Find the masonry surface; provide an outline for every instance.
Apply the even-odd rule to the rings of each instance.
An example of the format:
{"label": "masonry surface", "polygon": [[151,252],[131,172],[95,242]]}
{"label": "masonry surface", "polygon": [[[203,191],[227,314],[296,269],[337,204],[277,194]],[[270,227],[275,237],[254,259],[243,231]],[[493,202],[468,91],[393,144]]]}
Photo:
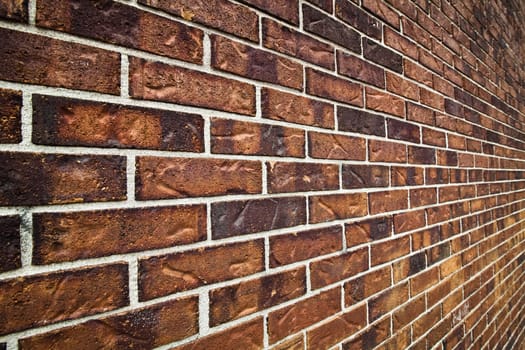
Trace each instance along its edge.
{"label": "masonry surface", "polygon": [[525,4],[513,0],[0,0],[0,349],[315,349],[525,349],[525,28]]}

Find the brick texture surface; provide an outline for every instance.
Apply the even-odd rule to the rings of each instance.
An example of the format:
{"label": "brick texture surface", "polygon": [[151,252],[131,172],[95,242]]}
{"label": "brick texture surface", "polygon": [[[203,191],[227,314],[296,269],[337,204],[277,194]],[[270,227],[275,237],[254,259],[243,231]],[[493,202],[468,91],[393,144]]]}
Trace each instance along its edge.
{"label": "brick texture surface", "polygon": [[417,0],[0,0],[0,349],[265,349],[269,350],[522,349],[525,345],[525,59],[523,1]]}

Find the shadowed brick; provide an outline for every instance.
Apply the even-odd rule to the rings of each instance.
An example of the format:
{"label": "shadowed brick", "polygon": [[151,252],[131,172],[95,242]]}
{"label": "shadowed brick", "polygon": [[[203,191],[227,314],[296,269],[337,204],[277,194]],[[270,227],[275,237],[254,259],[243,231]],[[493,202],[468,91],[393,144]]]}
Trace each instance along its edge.
{"label": "shadowed brick", "polygon": [[356,5],[347,0],[336,0],[335,5],[335,13],[338,18],[354,27],[358,30],[376,39],[381,39],[382,33],[382,24]]}
{"label": "shadowed brick", "polygon": [[355,56],[339,51],[338,52],[337,56],[338,68],[338,73],[349,77],[358,80],[368,83],[380,88],[385,88],[385,72],[381,67],[371,64]]}
{"label": "shadowed brick", "polygon": [[387,121],[388,137],[394,139],[410,142],[416,143],[420,143],[420,129],[418,125],[417,125],[394,119],[388,119]]}
{"label": "shadowed brick", "polygon": [[0,17],[8,20],[20,22],[28,22],[28,0],[2,0],[0,3]]}
{"label": "shadowed brick", "polygon": [[21,125],[22,92],[5,89],[0,89],[0,144],[18,143],[22,142]]}
{"label": "shadowed brick", "polygon": [[21,254],[20,227],[21,221],[19,216],[0,216],[0,240],[2,244],[0,247],[0,272],[4,272],[16,269],[22,267]]}
{"label": "shadowed brick", "polygon": [[377,322],[371,325],[367,330],[362,333],[357,337],[343,344],[342,350],[352,350],[371,349],[375,347],[390,337],[391,333],[391,322],[390,315]]}
{"label": "shadowed brick", "polygon": [[241,0],[241,2],[251,5],[263,11],[287,21],[294,24],[298,24],[299,20],[299,8],[297,0]]}
{"label": "shadowed brick", "polygon": [[338,124],[339,130],[379,136],[385,136],[385,117],[360,110],[343,107],[339,107],[337,112]]}
{"label": "shadowed brick", "polygon": [[402,57],[389,49],[367,38],[363,38],[363,51],[364,57],[387,68],[399,73],[403,73],[403,61]]}
{"label": "shadowed brick", "polygon": [[408,162],[412,164],[436,164],[436,150],[432,148],[428,148],[413,146],[408,146]]}

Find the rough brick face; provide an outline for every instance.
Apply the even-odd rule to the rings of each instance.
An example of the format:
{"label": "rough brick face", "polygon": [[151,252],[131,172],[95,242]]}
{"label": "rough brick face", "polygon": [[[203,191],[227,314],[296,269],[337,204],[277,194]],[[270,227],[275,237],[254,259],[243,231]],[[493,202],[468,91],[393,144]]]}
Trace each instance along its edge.
{"label": "rough brick face", "polygon": [[338,101],[344,103],[359,106],[363,106],[363,92],[361,86],[352,82],[308,68],[306,69],[306,77],[307,81],[306,90],[309,94]]}
{"label": "rough brick face", "polygon": [[339,169],[337,165],[325,164],[297,163],[271,162],[267,164],[268,184],[269,193],[292,192],[298,192],[320,190],[333,190],[339,188]]}
{"label": "rough brick face", "polygon": [[22,92],[5,89],[0,89],[0,144],[18,143],[22,140],[21,129],[21,119],[22,97]]}

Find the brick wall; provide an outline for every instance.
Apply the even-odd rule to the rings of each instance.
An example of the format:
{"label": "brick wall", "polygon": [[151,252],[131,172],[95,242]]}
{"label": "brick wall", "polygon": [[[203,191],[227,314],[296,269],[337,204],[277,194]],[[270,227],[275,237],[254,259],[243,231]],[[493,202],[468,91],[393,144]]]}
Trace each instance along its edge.
{"label": "brick wall", "polygon": [[0,349],[269,349],[518,349],[525,345],[525,52],[523,22],[525,7],[517,0],[99,0],[0,0]]}

